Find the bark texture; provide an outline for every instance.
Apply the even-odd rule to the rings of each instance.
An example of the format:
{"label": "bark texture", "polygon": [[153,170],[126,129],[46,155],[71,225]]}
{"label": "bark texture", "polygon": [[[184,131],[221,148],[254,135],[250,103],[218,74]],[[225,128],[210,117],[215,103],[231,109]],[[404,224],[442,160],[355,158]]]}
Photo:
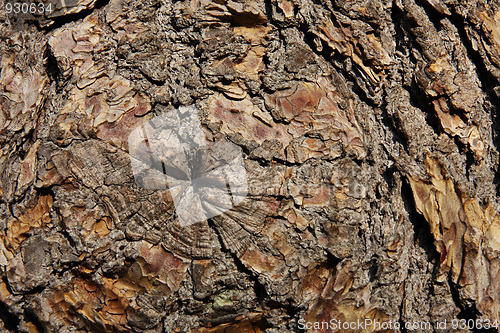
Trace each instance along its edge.
{"label": "bark texture", "polygon": [[[400,324],[429,321],[432,325],[419,331],[439,331],[434,322],[460,318],[500,320],[500,238],[499,153],[500,8],[495,0],[267,0],[263,1],[73,0],[54,4],[54,12],[44,15],[16,15],[0,10],[0,331],[11,332],[301,332],[299,321],[362,320],[394,321]],[[133,129],[154,117],[191,104],[198,109],[207,141],[232,143],[242,147],[249,188],[246,200],[224,214],[187,227],[179,226],[169,191],[144,189],[135,183],[129,159],[127,138]],[[312,328],[316,332],[338,331]]]}

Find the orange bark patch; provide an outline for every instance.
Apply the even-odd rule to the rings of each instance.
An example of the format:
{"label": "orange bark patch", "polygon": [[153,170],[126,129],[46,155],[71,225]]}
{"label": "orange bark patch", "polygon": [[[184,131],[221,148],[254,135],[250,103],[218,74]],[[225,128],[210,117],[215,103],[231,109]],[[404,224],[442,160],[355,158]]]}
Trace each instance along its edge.
{"label": "orange bark patch", "polygon": [[26,233],[33,229],[42,227],[51,222],[50,212],[52,208],[53,200],[52,195],[46,195],[40,197],[34,207],[30,209],[18,219],[13,219],[7,222],[7,228],[5,236],[6,244],[7,247],[13,250],[18,249],[21,244],[27,237]]}

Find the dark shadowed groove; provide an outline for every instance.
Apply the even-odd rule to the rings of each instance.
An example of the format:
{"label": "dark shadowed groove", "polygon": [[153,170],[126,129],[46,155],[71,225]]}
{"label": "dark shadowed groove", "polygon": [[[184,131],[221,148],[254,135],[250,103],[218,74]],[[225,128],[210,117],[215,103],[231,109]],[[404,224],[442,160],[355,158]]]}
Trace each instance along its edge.
{"label": "dark shadowed groove", "polygon": [[14,333],[20,332],[18,327],[21,321],[19,317],[9,311],[9,308],[4,302],[0,301],[0,320],[4,323],[4,327],[10,332],[16,332]]}
{"label": "dark shadowed groove", "polygon": [[[495,92],[494,88],[499,86],[498,80],[487,68],[479,51],[475,51],[464,27],[469,23],[455,11],[454,11],[449,19],[452,24],[456,27],[462,43],[466,49],[469,60],[475,65],[476,73],[481,83],[481,89],[485,93],[491,107],[490,111],[492,119],[492,141],[496,148],[497,152],[500,152],[500,116],[499,114],[500,98]],[[497,192],[500,188],[500,173],[497,165],[494,182],[496,186]]]}
{"label": "dark shadowed groove", "polygon": [[238,257],[236,253],[227,248],[221,234],[220,233],[217,226],[212,219],[208,219],[208,224],[210,227],[216,234],[221,247],[221,251],[231,256],[232,259],[239,271],[245,273],[251,282],[252,281],[254,284],[254,290],[257,297],[258,303],[263,304],[269,297],[264,285],[259,281],[257,276],[248,268],[244,265]]}
{"label": "dark shadowed groove", "polygon": [[[459,314],[457,316],[458,319],[464,319],[467,321],[471,320],[475,322],[479,319],[480,313],[474,304],[468,307],[464,306],[460,299],[458,288],[455,283],[451,279],[451,274],[448,277],[448,282],[452,298],[455,304],[460,310]],[[494,328],[490,328],[488,329],[484,328],[480,329],[475,327],[470,331],[474,333],[477,332],[499,332]]]}
{"label": "dark shadowed groove", "polygon": [[439,255],[434,244],[434,238],[431,232],[429,224],[423,216],[417,211],[412,194],[412,190],[410,185],[403,177],[402,184],[401,193],[405,209],[408,213],[409,219],[413,226],[414,232],[414,242],[420,246],[425,252],[427,255],[428,261],[436,264]]}
{"label": "dark shadowed groove", "polygon": [[41,27],[40,29],[46,33],[50,32],[63,26],[68,23],[74,22],[84,18],[91,14],[95,11],[100,9],[106,6],[111,0],[97,0],[92,8],[84,9],[77,13],[74,13],[52,18],[51,19],[54,23],[47,27]]}
{"label": "dark shadowed groove", "polygon": [[[493,122],[492,131],[492,141],[496,148],[497,152],[500,152],[500,117],[498,113],[500,104],[500,98],[495,91],[494,88],[499,86],[499,81],[487,68],[479,51],[474,49],[468,35],[465,26],[473,29],[473,25],[463,18],[454,7],[450,16],[444,16],[435,11],[427,1],[416,0],[418,5],[422,7],[425,11],[427,16],[438,30],[441,28],[440,20],[445,17],[450,21],[457,30],[460,40],[466,51],[468,58],[475,67],[475,71],[481,83],[481,89],[486,94],[486,98],[489,103],[492,121]],[[462,144],[458,144],[456,139],[455,142],[461,151],[467,153],[467,159],[466,168],[467,172],[474,162],[470,151]],[[494,180],[497,191],[500,189],[500,175],[497,168]],[[467,122],[467,119],[461,119]]]}
{"label": "dark shadowed groove", "polygon": [[37,316],[36,315],[32,310],[26,310],[25,308],[24,316],[25,320],[31,323],[35,326],[39,333],[45,333],[46,331],[44,327]]}

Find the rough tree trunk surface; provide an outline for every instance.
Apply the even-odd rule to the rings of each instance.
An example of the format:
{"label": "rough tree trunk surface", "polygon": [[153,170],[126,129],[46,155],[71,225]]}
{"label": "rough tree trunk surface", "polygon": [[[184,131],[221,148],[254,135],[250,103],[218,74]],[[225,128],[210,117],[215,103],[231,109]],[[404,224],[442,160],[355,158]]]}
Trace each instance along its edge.
{"label": "rough tree trunk surface", "polygon": [[[29,15],[7,13],[1,0],[0,23],[0,324],[1,332],[264,332],[339,331],[332,327],[311,327],[314,322],[373,320],[401,325],[381,331],[405,331],[405,324],[427,322],[431,325],[413,331],[473,331],[467,328],[450,328],[452,319],[500,320],[500,283],[499,148],[500,6],[487,0],[268,0],[262,1],[77,0],[53,3],[52,13]],[[226,213],[189,226],[180,226],[169,191],[143,188],[134,181],[127,138],[136,127],[155,117],[189,105],[196,106],[207,141],[231,142],[242,148],[249,190],[245,200]],[[449,328],[442,330],[435,324],[447,320]],[[373,326],[350,330],[372,332]]]}

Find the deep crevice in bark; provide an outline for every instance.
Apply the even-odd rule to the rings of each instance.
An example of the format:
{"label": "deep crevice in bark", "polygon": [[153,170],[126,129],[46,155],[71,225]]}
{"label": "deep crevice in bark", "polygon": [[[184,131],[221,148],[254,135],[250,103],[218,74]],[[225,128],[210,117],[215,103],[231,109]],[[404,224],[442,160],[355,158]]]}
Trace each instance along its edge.
{"label": "deep crevice in bark", "polygon": [[46,59],[47,57],[46,68],[47,74],[50,80],[56,84],[56,91],[60,91],[62,88],[61,84],[60,86],[61,73],[57,60],[55,57],[49,44],[47,42],[46,51]]}
{"label": "deep crevice in bark", "polygon": [[0,319],[4,324],[5,328],[11,332],[18,333],[19,331],[19,325],[21,321],[21,320],[18,316],[14,314],[9,311],[9,307],[3,302],[0,301]]}
{"label": "deep crevice in bark", "polygon": [[230,249],[227,248],[221,234],[220,233],[216,224],[209,218],[208,223],[211,228],[216,234],[218,238],[221,249],[226,254],[230,255],[239,271],[245,273],[248,278],[254,283],[253,287],[259,304],[264,304],[269,297],[265,287],[259,280],[257,275],[244,265],[238,257],[236,253]]}
{"label": "deep crevice in bark", "polygon": [[[448,277],[448,282],[453,300],[460,311],[457,317],[460,320],[466,320],[466,326],[468,323],[470,328],[472,326],[471,332],[475,333],[476,332],[498,332],[496,328],[477,328],[476,325],[477,321],[480,317],[481,313],[477,309],[474,303],[467,307],[463,303],[456,285],[451,279],[451,273]],[[474,325],[470,325],[473,321]],[[493,324],[493,322],[490,323]]]}
{"label": "deep crevice in bark", "polygon": [[39,319],[33,311],[28,309],[25,309],[24,314],[24,319],[28,322],[32,323],[35,326],[39,333],[45,333],[46,331],[43,326]]}
{"label": "deep crevice in bark", "polygon": [[93,8],[84,9],[76,13],[66,15],[52,18],[50,19],[54,21],[54,23],[47,27],[41,27],[41,30],[46,33],[48,33],[61,27],[66,24],[77,21],[86,17],[96,11],[103,8],[109,4],[110,0],[97,0],[95,3]]}
{"label": "deep crevice in bark", "polygon": [[434,265],[438,264],[439,254],[434,244],[434,237],[431,232],[429,224],[421,214],[417,211],[412,193],[411,187],[407,180],[402,178],[401,192],[405,208],[408,214],[409,219],[413,226],[414,236],[414,240],[426,253],[428,257],[428,261],[434,263]]}
{"label": "deep crevice in bark", "polygon": [[[457,29],[462,42],[466,49],[468,57],[475,67],[477,75],[481,83],[481,90],[486,93],[487,98],[489,101],[490,113],[493,124],[491,131],[493,140],[491,141],[495,146],[497,153],[500,153],[500,114],[499,110],[500,102],[500,98],[494,90],[499,86],[498,81],[494,76],[487,68],[479,51],[475,50],[469,38],[466,30],[464,26],[468,23],[466,19],[462,18],[455,10],[450,18],[450,20]],[[500,189],[500,177],[498,155],[497,155],[494,162],[497,166],[497,169],[495,173],[494,184],[495,182],[497,193]]]}

